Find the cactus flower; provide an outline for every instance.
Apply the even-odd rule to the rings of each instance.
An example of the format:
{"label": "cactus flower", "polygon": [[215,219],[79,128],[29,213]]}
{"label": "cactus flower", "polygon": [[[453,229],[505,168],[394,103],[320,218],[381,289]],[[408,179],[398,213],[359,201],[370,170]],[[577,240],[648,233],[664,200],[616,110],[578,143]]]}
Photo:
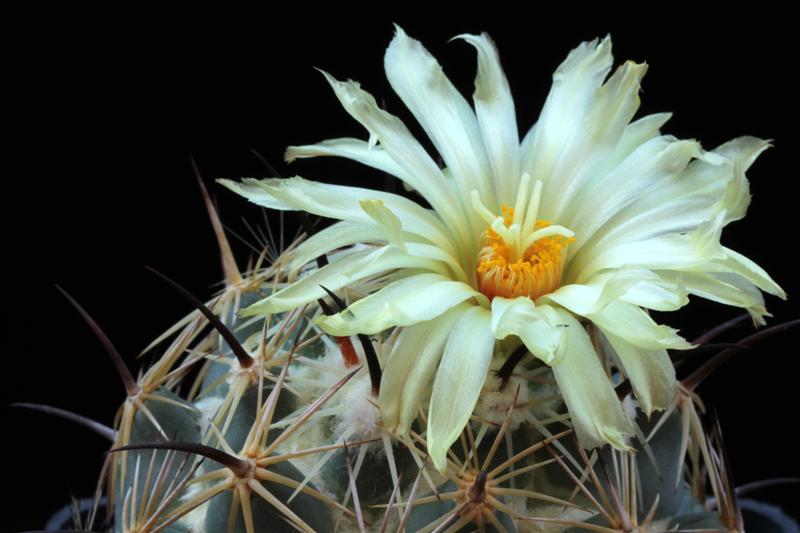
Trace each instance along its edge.
{"label": "cactus flower", "polygon": [[220,181],[258,205],[283,210],[302,210],[339,221],[297,247],[290,266],[294,276],[313,258],[346,246],[365,242],[323,268],[314,269],[246,311],[249,315],[285,311],[326,296],[321,286],[334,290],[382,274],[380,288],[339,313],[321,318],[319,326],[331,335],[373,334],[395,326],[403,328],[383,371],[379,401],[385,427],[406,433],[431,385],[427,439],[433,464],[443,469],[446,452],[468,422],[483,385],[498,339],[516,338],[552,369],[580,442],[589,449],[607,443],[623,449],[632,429],[585,328],[589,323],[609,341],[643,411],[667,408],[676,391],[675,373],[665,350],[692,347],[674,329],[655,323],[646,310],[671,311],[684,307],[690,294],[746,309],[758,324],[767,313],[761,291],[784,297],[782,289],[755,263],[719,243],[723,226],[744,216],[750,199],[745,172],[769,142],[751,137],[737,138],[707,152],[694,140],[680,140],[659,131],[671,115],[662,112],[631,121],[639,105],[639,88],[648,65],[626,62],[608,76],[613,63],[610,38],[586,42],[574,49],[557,69],[538,122],[520,140],[512,96],[494,44],[486,34],[457,36],[478,51],[473,106],[457,91],[423,45],[398,28],[385,54],[385,71],[391,85],[430,138],[445,164],[442,169],[397,117],[380,108],[373,97],[353,81],[340,81],[323,72],[345,110],[368,130],[369,139],[342,138],[287,149],[287,160],[324,155],[346,157],[397,177],[424,199],[425,206],[399,195],[368,189],[318,183],[300,178]]}

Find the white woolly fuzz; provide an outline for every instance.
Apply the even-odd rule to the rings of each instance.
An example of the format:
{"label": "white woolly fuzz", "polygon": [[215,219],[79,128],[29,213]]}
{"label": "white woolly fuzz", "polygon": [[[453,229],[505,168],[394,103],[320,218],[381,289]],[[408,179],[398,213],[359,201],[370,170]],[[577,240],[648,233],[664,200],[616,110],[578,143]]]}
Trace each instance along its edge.
{"label": "white woolly fuzz", "polygon": [[[512,375],[505,386],[501,388],[501,380],[494,371],[490,371],[487,375],[484,385],[474,412],[478,417],[492,422],[496,424],[502,424],[515,401],[517,406],[526,404],[530,399],[527,381],[517,376]],[[526,421],[522,411],[519,407],[512,412],[509,430],[513,431]]]}
{"label": "white woolly fuzz", "polygon": [[344,407],[336,418],[334,433],[337,440],[340,436],[350,434],[359,439],[371,439],[380,437],[382,432],[380,412],[376,404],[377,399],[373,397],[368,372],[362,371],[360,376],[356,376],[339,393],[339,404]]}
{"label": "white woolly fuzz", "polygon": [[205,435],[209,429],[211,422],[217,413],[224,400],[222,397],[206,397],[194,403],[194,407],[200,411],[202,415],[200,418],[201,434]]}
{"label": "white woolly fuzz", "polygon": [[623,410],[629,419],[634,423],[636,419],[638,414],[638,409],[639,405],[637,401],[631,395],[627,395],[622,403]]}
{"label": "white woolly fuzz", "polygon": [[[184,527],[189,533],[201,533],[205,532],[206,517],[210,500],[190,511],[176,523]],[[205,483],[194,483],[187,486],[185,494],[180,499],[182,502],[189,501],[202,492],[206,488]]]}

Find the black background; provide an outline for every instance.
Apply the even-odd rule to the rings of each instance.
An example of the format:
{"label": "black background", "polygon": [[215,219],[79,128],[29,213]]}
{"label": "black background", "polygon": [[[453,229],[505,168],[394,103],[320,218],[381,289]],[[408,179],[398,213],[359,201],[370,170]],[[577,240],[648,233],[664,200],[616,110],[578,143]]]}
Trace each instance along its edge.
{"label": "black background", "polygon": [[[798,317],[797,244],[795,86],[787,80],[795,45],[786,32],[745,16],[732,22],[677,20],[660,28],[643,19],[635,25],[604,21],[576,24],[567,19],[523,16],[492,20],[481,15],[433,21],[422,15],[377,18],[360,11],[351,19],[240,12],[232,20],[221,16],[212,23],[137,13],[71,13],[69,22],[49,13],[47,24],[31,24],[6,62],[7,130],[12,137],[5,181],[4,209],[6,282],[3,405],[22,400],[58,405],[110,424],[124,393],[114,371],[92,334],[53,285],[62,285],[96,318],[134,369],[136,353],[189,309],[143,267],[147,264],[175,278],[204,299],[222,275],[215,243],[188,160],[194,155],[228,226],[246,235],[240,216],[258,223],[261,213],[213,182],[214,178],[268,175],[249,149],[260,151],[283,175],[298,174],[321,181],[383,186],[383,178],[354,163],[336,160],[302,161],[287,167],[282,161],[284,146],[343,136],[367,135],[340,107],[315,65],[340,78],[354,78],[411,126],[413,120],[383,78],[382,57],[396,21],[434,53],[459,89],[470,96],[475,68],[474,50],[463,42],[446,43],[455,34],[485,30],[495,38],[515,99],[522,134],[535,122],[557,64],[581,41],[612,33],[616,63],[629,59],[649,62],[639,115],[669,110],[675,115],[663,130],[682,138],[698,138],[708,150],[735,136],[748,134],[774,139],[775,147],[763,154],[749,172],[753,202],[747,218],[725,229],[723,243],[756,260],[789,292],[789,302],[767,298],[772,324]],[[798,332],[794,330],[734,359],[700,389],[705,400],[719,411],[738,483],[800,472],[796,452]],[[73,493],[83,497],[91,492],[107,444],[87,431],[39,414],[4,407],[5,466],[12,468],[8,530],[39,527]],[[738,312],[732,309],[694,299],[688,308],[661,318],[690,338]],[[796,502],[797,490],[785,488],[765,494],[787,506]],[[249,253],[245,245],[233,242],[242,265]],[[286,235],[294,233],[298,219],[289,215]]]}

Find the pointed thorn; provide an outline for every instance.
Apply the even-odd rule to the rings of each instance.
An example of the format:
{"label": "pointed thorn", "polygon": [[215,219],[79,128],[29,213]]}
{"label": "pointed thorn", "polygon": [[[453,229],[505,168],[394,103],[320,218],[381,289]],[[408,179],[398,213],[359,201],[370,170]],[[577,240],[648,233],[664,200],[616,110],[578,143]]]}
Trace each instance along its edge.
{"label": "pointed thorn", "polygon": [[716,326],[692,341],[693,344],[705,344],[722,334],[738,325],[749,318],[749,314],[745,313],[737,316]]}
{"label": "pointed thorn", "polygon": [[527,347],[522,343],[515,351],[511,353],[501,367],[496,373],[501,380],[501,389],[505,387],[513,372],[516,367],[528,351]]}
{"label": "pointed thorn", "polygon": [[198,167],[193,156],[190,156],[190,162],[199,186],[217,241],[220,251],[224,275],[226,282],[230,287],[241,282],[242,278],[237,265],[231,248],[226,236],[218,214],[205,185]]}
{"label": "pointed thorn", "polygon": [[469,491],[469,497],[471,502],[483,502],[486,497],[486,492],[485,487],[488,475],[486,470],[480,470],[473,483]]}
{"label": "pointed thorn", "polygon": [[367,363],[369,371],[372,390],[374,396],[377,397],[379,394],[382,372],[377,354],[369,337],[364,334],[358,334],[358,338],[365,353]]}
{"label": "pointed thorn", "polygon": [[124,362],[123,358],[100,327],[84,309],[60,286],[56,285],[56,287],[68,300],[71,304],[79,313],[98,339],[111,359],[119,375],[128,396],[134,396],[139,393],[139,388],[135,380]]}
{"label": "pointed thorn", "polygon": [[629,379],[626,378],[615,387],[615,391],[619,400],[622,401],[626,397],[632,392],[632,387],[631,383]]}
{"label": "pointed thorn", "polygon": [[281,176],[275,169],[266,159],[264,156],[254,149],[250,148],[251,153],[253,154],[272,176],[275,177],[280,178]]}
{"label": "pointed thorn", "polygon": [[346,303],[337,295],[332,291],[322,285],[319,285],[328,295],[331,298],[338,308],[338,312],[344,311],[347,307]]}
{"label": "pointed thorn", "polygon": [[737,487],[735,491],[737,496],[739,496],[758,490],[786,484],[800,485],[800,478],[793,478],[774,478],[761,480],[743,485]]}
{"label": "pointed thorn", "polygon": [[196,443],[176,441],[167,441],[165,442],[152,442],[132,444],[112,449],[106,453],[115,453],[123,451],[140,450],[152,450],[157,449],[178,451],[196,454],[214,461],[221,464],[231,470],[237,477],[244,478],[250,473],[251,465],[245,460],[231,455],[225,452],[212,447]]}
{"label": "pointed thorn", "polygon": [[348,475],[350,491],[351,491],[358,527],[360,533],[365,533],[366,530],[361,510],[361,506],[351,460],[350,457],[346,439],[343,442],[343,451]]}
{"label": "pointed thorn", "polygon": [[229,345],[242,368],[248,368],[253,365],[254,360],[244,349],[227,326],[201,301],[186,289],[165,275],[148,266],[147,269],[159,277],[163,280],[188,301],[205,317],[224,339]]}
{"label": "pointed thorn", "polygon": [[723,350],[710,359],[682,381],[684,387],[691,391],[695,390],[703,381],[730,358],[743,350],[743,347],[751,347],[775,334],[784,332],[795,327],[800,326],[800,319],[797,319],[764,329],[741,340],[736,347]]}
{"label": "pointed thorn", "polygon": [[91,430],[110,441],[115,442],[117,435],[116,431],[100,423],[83,416],[76,413],[48,405],[32,403],[13,403],[9,406],[14,407],[29,409],[37,411],[73,422],[79,425]]}
{"label": "pointed thorn", "polygon": [[321,298],[317,300],[317,301],[324,315],[329,316],[334,315],[335,313],[331,307],[324,301],[325,300]]}
{"label": "pointed thorn", "polygon": [[[377,354],[368,336],[364,334],[357,334],[359,341],[364,351],[369,371],[373,395],[377,397],[379,394],[382,372]],[[339,312],[346,312],[346,303],[333,292],[321,284],[320,286],[331,298],[339,309]]]}
{"label": "pointed thorn", "polygon": [[710,343],[699,345],[692,349],[686,350],[677,350],[669,352],[669,356],[672,362],[677,366],[685,360],[694,356],[710,352],[718,351],[724,349],[730,348],[749,349],[750,347],[746,345],[738,343]]}

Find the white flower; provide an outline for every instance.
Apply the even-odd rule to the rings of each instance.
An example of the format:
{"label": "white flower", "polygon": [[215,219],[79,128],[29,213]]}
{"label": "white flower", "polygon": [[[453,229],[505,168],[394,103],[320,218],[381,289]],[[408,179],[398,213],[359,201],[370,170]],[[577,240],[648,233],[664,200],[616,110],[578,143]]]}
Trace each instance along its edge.
{"label": "white flower", "polygon": [[626,62],[606,80],[612,65],[610,38],[583,43],[558,67],[540,118],[520,143],[512,97],[493,42],[484,34],[458,36],[478,50],[478,65],[473,110],[422,45],[399,28],[384,57],[389,82],[433,142],[447,167],[442,170],[398,118],[379,108],[373,97],[353,81],[341,82],[324,73],[344,108],[369,131],[369,141],[345,138],[287,149],[287,159],[317,156],[344,156],[400,178],[427,201],[431,210],[399,195],[365,189],[317,183],[299,178],[221,182],[259,205],[277,209],[302,210],[341,221],[299,245],[292,263],[293,273],[322,253],[356,243],[373,243],[301,278],[248,310],[249,314],[281,312],[326,296],[320,285],[335,291],[359,280],[390,272],[382,289],[350,305],[346,311],[320,320],[321,328],[334,335],[371,334],[396,326],[403,327],[383,374],[379,399],[385,426],[400,433],[408,430],[435,374],[429,406],[427,441],[433,462],[441,469],[447,451],[468,421],[482,387],[498,339],[518,338],[534,355],[551,366],[580,441],[588,448],[608,443],[621,448],[632,430],[583,325],[589,321],[608,339],[645,412],[667,407],[676,391],[675,374],[665,349],[684,349],[691,346],[671,328],[656,324],[645,310],[671,311],[686,305],[688,293],[746,309],[759,324],[766,312],[760,290],[784,297],[782,289],[755,263],[719,243],[722,227],[744,216],[750,198],[745,171],[769,143],[750,137],[737,138],[708,153],[696,142],[659,134],[670,114],[649,115],[631,123],[646,65]]}

